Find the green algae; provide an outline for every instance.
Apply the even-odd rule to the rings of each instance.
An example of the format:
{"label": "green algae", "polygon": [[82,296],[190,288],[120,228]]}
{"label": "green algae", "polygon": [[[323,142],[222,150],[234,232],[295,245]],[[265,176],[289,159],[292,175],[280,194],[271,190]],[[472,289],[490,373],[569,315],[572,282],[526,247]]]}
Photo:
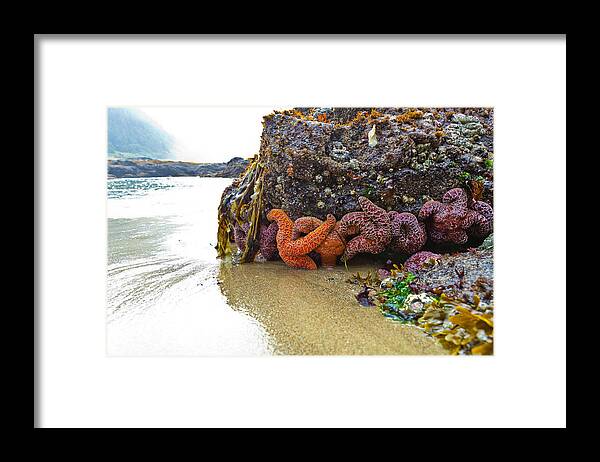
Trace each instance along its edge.
{"label": "green algae", "polygon": [[468,172],[464,171],[460,173],[459,172],[458,178],[463,182],[469,181],[471,178],[471,174]]}
{"label": "green algae", "polygon": [[380,303],[379,308],[384,316],[403,323],[407,322],[416,321],[417,317],[416,313],[411,313],[404,309],[406,298],[412,294],[412,290],[410,284],[415,278],[414,274],[407,272],[403,278],[397,279],[387,288],[379,292],[377,296]]}
{"label": "green algae", "polygon": [[[493,304],[481,302],[485,295],[474,292],[472,296],[443,293],[442,289],[430,292],[417,292],[412,284],[418,281],[418,276],[401,268],[395,267],[390,276],[382,281],[378,289],[370,288],[373,295],[368,294],[375,302],[383,316],[395,322],[411,325],[423,330],[428,335],[435,338],[452,355],[493,355]],[[346,282],[366,284],[375,282],[369,275],[363,277],[357,273]],[[472,287],[477,290],[476,284]]]}

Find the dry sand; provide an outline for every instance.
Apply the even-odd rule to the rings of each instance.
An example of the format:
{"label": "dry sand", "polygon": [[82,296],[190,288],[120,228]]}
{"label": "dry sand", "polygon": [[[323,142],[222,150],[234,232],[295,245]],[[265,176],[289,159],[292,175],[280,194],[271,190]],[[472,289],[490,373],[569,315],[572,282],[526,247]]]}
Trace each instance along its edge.
{"label": "dry sand", "polygon": [[343,265],[331,270],[306,271],[289,268],[282,261],[246,264],[234,266],[229,262],[222,262],[219,273],[219,284],[231,307],[246,313],[260,322],[269,334],[276,354],[293,355],[443,355],[448,353],[433,339],[416,327],[399,324],[384,317],[376,307],[361,307],[354,296],[361,287],[344,281],[357,271],[364,275],[369,270],[374,271],[374,266],[362,263],[352,264],[347,271]]}

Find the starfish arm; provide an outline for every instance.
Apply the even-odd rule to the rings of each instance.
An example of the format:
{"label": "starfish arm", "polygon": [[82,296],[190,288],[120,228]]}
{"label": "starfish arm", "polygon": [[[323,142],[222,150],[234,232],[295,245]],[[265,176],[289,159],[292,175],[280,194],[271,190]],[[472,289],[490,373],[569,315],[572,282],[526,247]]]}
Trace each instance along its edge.
{"label": "starfish arm", "polygon": [[445,193],[442,198],[442,202],[448,204],[452,204],[458,207],[467,208],[468,198],[467,193],[461,188],[453,188]]}
{"label": "starfish arm", "polygon": [[447,234],[448,240],[453,243],[458,244],[465,244],[468,240],[468,236],[467,234],[464,230],[460,229]]}
{"label": "starfish arm", "polygon": [[425,223],[419,222],[419,226],[421,239],[421,243],[419,249],[423,247],[426,244],[427,240],[427,235]]}
{"label": "starfish arm", "polygon": [[488,221],[484,218],[482,218],[482,222],[477,224],[469,230],[470,234],[477,238],[484,238],[490,235],[492,231],[492,223]]}
{"label": "starfish arm", "polygon": [[295,240],[307,234],[319,227],[323,222],[319,219],[315,217],[302,217],[295,220],[293,230],[292,236],[292,240]]}
{"label": "starfish arm", "polygon": [[[335,225],[336,221],[334,215],[328,215],[327,220],[324,222],[317,228],[305,236],[296,240],[291,240],[285,243],[283,252],[289,255],[304,255],[313,250],[321,244]],[[280,254],[282,253],[282,249],[280,249]]]}
{"label": "starfish arm", "polygon": [[466,230],[467,229],[474,225],[478,222],[480,215],[472,210],[468,210],[463,219],[461,224],[461,228]]}
{"label": "starfish arm", "polygon": [[330,268],[335,267],[337,260],[337,255],[333,254],[325,253],[321,253],[321,257],[322,265],[323,267]]}
{"label": "starfish arm", "polygon": [[371,241],[367,239],[366,238],[366,242],[369,244],[365,247],[365,252],[371,253],[372,254],[376,254],[380,253],[385,250],[385,244],[384,246],[381,242],[375,241]]}
{"label": "starfish arm", "polygon": [[401,213],[397,213],[394,218],[394,226],[391,227],[397,232],[393,234],[397,236],[397,235],[413,233],[418,233],[420,230],[419,223],[416,217],[412,213],[405,212]]}
{"label": "starfish arm", "polygon": [[344,252],[341,258],[344,261],[350,260],[352,258],[357,254],[362,252],[364,248],[368,246],[368,242],[364,236],[360,235],[347,242]]}
{"label": "starfish arm", "polygon": [[408,240],[405,244],[405,252],[410,255],[415,253],[421,249],[424,245],[426,241],[426,238],[417,240],[416,238],[412,240]]}
{"label": "starfish arm", "polygon": [[426,202],[419,211],[418,218],[422,220],[426,219],[442,211],[445,207],[445,205],[438,201],[431,200]]}
{"label": "starfish arm", "polygon": [[351,212],[342,217],[338,231],[343,238],[346,238],[351,235],[361,234],[371,240],[378,240],[378,227],[370,220],[368,215],[364,212]]}
{"label": "starfish arm", "polygon": [[292,255],[282,255],[282,260],[289,266],[295,268],[311,270],[317,270],[317,265],[311,258],[306,255],[290,256]]}
{"label": "starfish arm", "polygon": [[277,258],[278,254],[276,238],[278,230],[278,226],[276,222],[272,222],[268,226],[264,225],[261,226],[260,231],[259,245],[262,256],[267,260],[273,260]]}
{"label": "starfish arm", "polygon": [[399,251],[410,254],[414,253],[420,249],[425,243],[427,238],[424,225],[417,220],[416,215],[406,212],[394,214],[394,223],[393,228],[396,232],[394,234],[394,238],[392,242],[392,248]]}
{"label": "starfish arm", "polygon": [[430,229],[428,235],[429,239],[434,243],[440,243],[445,242],[446,238],[445,234],[438,231],[434,229]]}
{"label": "starfish arm", "polygon": [[361,234],[366,238],[370,240],[377,240],[378,238],[378,232],[377,228],[372,222],[368,221],[367,221],[363,223],[359,229],[360,234]]}
{"label": "starfish arm", "polygon": [[[339,222],[338,232],[345,238],[351,235],[354,235],[362,232],[367,230],[361,230],[361,226],[362,227],[369,222],[364,212],[351,212],[344,215]],[[374,228],[371,226],[372,230]]]}
{"label": "starfish arm", "polygon": [[404,264],[404,268],[408,271],[416,273],[420,270],[424,263],[441,258],[441,255],[427,251],[423,251],[416,253],[407,259]]}
{"label": "starfish arm", "polygon": [[[392,236],[390,230],[391,230],[390,226],[384,227],[376,228],[376,233],[374,238],[369,240],[376,243],[379,246],[383,248],[389,244]],[[368,239],[370,237],[364,236]]]}
{"label": "starfish arm", "polygon": [[341,258],[345,261],[353,258],[356,254],[361,253],[368,253],[377,254],[383,251],[385,248],[380,245],[376,242],[366,239],[363,235],[359,235],[348,242],[346,246],[345,250]]}
{"label": "starfish arm", "polygon": [[380,207],[376,205],[364,196],[360,196],[358,200],[360,205],[362,209],[367,215],[372,222],[378,227],[390,227],[390,218],[387,211]]}
{"label": "starfish arm", "polygon": [[247,232],[249,228],[249,223],[244,223],[240,225],[236,223],[234,226],[234,240],[238,248],[243,251],[245,249],[246,245]]}
{"label": "starfish arm", "polygon": [[316,252],[320,255],[321,264],[325,267],[334,267],[336,264],[337,257],[343,253],[346,246],[345,241],[341,237],[337,231],[337,223],[335,228],[330,232],[325,240],[316,248]]}
{"label": "starfish arm", "polygon": [[391,233],[393,237],[398,236],[399,236],[401,231],[401,227],[400,218],[399,220],[400,213],[396,211],[389,211],[388,214],[390,218]]}
{"label": "starfish arm", "polygon": [[493,221],[493,211],[492,207],[488,204],[482,201],[477,201],[472,205],[472,210],[483,216],[483,217],[489,221]]}
{"label": "starfish arm", "polygon": [[468,231],[469,234],[477,238],[485,238],[492,232],[493,224],[493,209],[486,202],[476,201],[472,208],[476,216],[472,227]]}
{"label": "starfish arm", "polygon": [[293,230],[293,222],[282,209],[272,209],[267,215],[267,219],[270,221],[274,221],[278,224],[278,229],[276,237],[277,246],[280,253],[283,246],[291,239]]}

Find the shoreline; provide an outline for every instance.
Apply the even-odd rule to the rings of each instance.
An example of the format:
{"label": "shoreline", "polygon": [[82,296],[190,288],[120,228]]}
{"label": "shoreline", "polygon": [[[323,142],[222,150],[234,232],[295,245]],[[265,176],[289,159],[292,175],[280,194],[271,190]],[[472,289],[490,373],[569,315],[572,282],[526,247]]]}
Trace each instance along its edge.
{"label": "shoreline", "polygon": [[257,320],[271,337],[275,355],[448,355],[447,351],[434,339],[417,327],[400,324],[384,317],[377,307],[362,307],[356,299],[357,286],[345,281],[356,271],[363,273],[376,270],[375,265],[359,261],[347,270],[343,266],[328,270],[305,271],[289,268],[282,262],[251,263],[234,265],[229,261],[223,261],[219,267],[218,282],[230,308],[247,314]]}
{"label": "shoreline", "polygon": [[227,162],[217,163],[204,163],[174,160],[164,160],[145,158],[120,159],[110,158],[107,161],[107,179],[144,178],[185,177],[208,177],[235,178],[244,171],[249,161],[239,157],[235,157]]}

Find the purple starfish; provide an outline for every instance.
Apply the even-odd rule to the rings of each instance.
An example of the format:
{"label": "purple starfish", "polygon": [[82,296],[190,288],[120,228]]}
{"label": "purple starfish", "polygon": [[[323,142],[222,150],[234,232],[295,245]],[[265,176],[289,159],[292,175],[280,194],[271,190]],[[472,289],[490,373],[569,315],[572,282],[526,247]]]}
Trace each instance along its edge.
{"label": "purple starfish", "polygon": [[470,208],[482,216],[483,220],[480,219],[476,224],[467,230],[468,236],[478,239],[483,239],[491,234],[493,226],[493,210],[490,205],[482,201],[475,201]]}
{"label": "purple starfish", "polygon": [[390,243],[390,248],[395,251],[404,253],[409,255],[415,253],[423,247],[427,239],[426,229],[423,223],[418,221],[417,217],[411,213],[391,211],[389,213],[391,224],[391,231],[392,237]]}
{"label": "purple starfish", "polygon": [[260,252],[263,257],[267,260],[276,260],[279,256],[276,239],[278,229],[278,225],[275,221],[267,225],[262,224],[260,227],[259,242]]}
{"label": "purple starfish", "polygon": [[352,212],[344,215],[340,221],[338,231],[344,239],[351,235],[359,234],[347,242],[345,250],[341,257],[344,262],[352,258],[358,253],[368,253],[377,254],[382,252],[391,239],[391,226],[390,217],[385,210],[377,206],[365,197],[361,196],[357,199],[363,212]]}
{"label": "purple starfish", "polygon": [[248,231],[250,224],[248,223],[244,223],[241,225],[235,222],[233,232],[234,236],[234,240],[239,250],[243,252],[246,246],[247,231]]}
{"label": "purple starfish", "polygon": [[[426,202],[419,212],[418,219],[425,221],[429,239],[434,243],[444,243],[465,244],[469,238],[469,234],[479,237],[485,237],[491,230],[491,208],[487,209],[476,202],[474,205],[475,209],[469,209],[467,192],[460,188],[454,188],[445,193],[441,202],[433,200]],[[483,213],[487,214],[490,218],[489,220]]]}
{"label": "purple starfish", "polygon": [[413,273],[417,273],[421,269],[425,263],[433,261],[441,258],[441,255],[427,251],[422,251],[414,254],[410,257],[404,262],[404,268],[408,271]]}
{"label": "purple starfish", "polygon": [[[278,225],[274,222],[267,225],[263,224],[260,225],[259,234],[259,249],[261,254],[265,260],[276,260],[279,256],[277,248],[276,237],[278,229]],[[246,248],[247,234],[250,224],[246,222],[241,225],[236,223],[234,226],[234,240],[239,250],[243,252]]]}

